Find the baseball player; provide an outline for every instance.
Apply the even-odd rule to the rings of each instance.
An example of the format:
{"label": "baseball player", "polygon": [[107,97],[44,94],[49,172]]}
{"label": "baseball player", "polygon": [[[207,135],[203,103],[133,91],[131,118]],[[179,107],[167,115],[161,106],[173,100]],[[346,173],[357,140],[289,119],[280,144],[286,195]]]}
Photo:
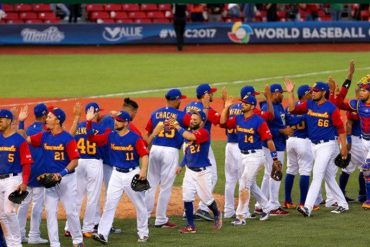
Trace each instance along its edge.
{"label": "baseball player", "polygon": [[[101,158],[101,152],[100,148],[97,148],[96,144],[89,141],[88,140],[86,129],[86,121],[79,122],[73,134],[76,141],[78,150],[81,158],[78,161],[78,167],[76,168],[77,184],[77,211],[80,212],[84,196],[87,195],[87,201],[82,230],[84,237],[91,238],[94,231],[96,212],[97,208],[99,208],[100,196],[103,178],[103,164]],[[94,102],[89,102],[85,108],[85,113],[91,107],[93,107],[95,115],[92,123],[92,127],[95,134],[101,134],[104,132],[103,127],[98,124],[99,114],[102,110],[98,104]],[[65,231],[68,231],[68,220],[67,222]]]}
{"label": "baseball player", "polygon": [[351,83],[351,80],[347,79],[343,84],[341,90],[336,99],[337,106],[341,109],[353,112],[357,112],[360,120],[362,142],[364,146],[367,153],[365,162],[362,166],[362,171],[364,176],[366,187],[366,192],[367,200],[363,203],[362,208],[366,209],[370,209],[370,126],[369,122],[370,120],[370,106],[369,108],[370,100],[370,74],[361,79],[358,85],[360,89],[359,94],[359,99],[353,99],[348,102],[344,102],[344,99],[347,93]]}
{"label": "baseball player", "polygon": [[[287,168],[285,180],[285,195],[284,208],[291,209],[296,209],[297,205],[292,202],[291,194],[295,177],[298,173],[300,177],[299,185],[300,189],[300,206],[304,205],[309,187],[309,182],[313,164],[313,156],[311,146],[311,141],[307,137],[307,130],[306,115],[295,115],[288,112],[286,116],[287,125],[294,129],[293,135],[288,138],[286,143],[287,153]],[[296,106],[311,98],[312,95],[310,86],[306,85],[303,85],[298,88],[297,92],[299,101],[296,102]]]}
{"label": "baseball player", "polygon": [[[79,155],[76,143],[72,136],[63,129],[63,124],[66,118],[64,111],[59,108],[51,108],[50,106],[46,121],[46,126],[49,131],[39,133],[31,136],[27,136],[27,141],[34,147],[42,147],[46,173],[53,173],[56,179],[61,179],[60,184],[45,190],[45,205],[47,217],[47,226],[50,244],[53,247],[60,247],[57,214],[59,200],[63,205],[66,213],[70,231],[72,236],[73,245],[79,247],[84,246],[83,240],[77,207],[77,184],[75,170],[78,164]],[[28,115],[28,110],[25,106],[20,113],[20,119],[26,119]]]}
{"label": "baseball player", "polygon": [[185,140],[185,150],[184,159],[181,163],[181,166],[178,166],[176,172],[178,175],[181,171],[182,167],[186,165],[186,170],[182,185],[183,191],[183,198],[186,217],[187,221],[187,225],[180,230],[181,233],[196,233],[196,228],[194,223],[193,208],[193,203],[196,193],[200,199],[213,213],[214,227],[215,231],[221,229],[222,225],[222,214],[219,210],[216,202],[212,194],[212,190],[213,186],[212,181],[212,171],[210,170],[211,164],[208,157],[210,144],[209,133],[205,128],[201,127],[207,120],[206,114],[202,111],[194,111],[191,116],[190,125],[190,131],[187,131],[181,127],[177,121],[174,122],[173,126],[179,134],[183,136]]}
{"label": "baseball player", "polygon": [[190,120],[190,116],[182,111],[178,110],[181,103],[181,100],[187,98],[177,89],[171,89],[165,95],[167,106],[159,109],[153,112],[146,126],[147,133],[146,138],[148,143],[152,142],[149,158],[148,180],[151,186],[151,188],[145,193],[145,199],[149,218],[154,206],[155,195],[157,190],[157,187],[160,183],[160,191],[157,204],[156,212],[155,227],[162,228],[175,228],[176,224],[170,222],[166,214],[168,205],[170,198],[174,181],[176,177],[176,169],[179,163],[179,149],[181,148],[183,141],[183,137],[173,129],[169,130],[165,129],[161,132],[153,139],[153,128],[160,123],[164,123],[166,119],[173,118],[177,120],[183,128],[189,126]]}
{"label": "baseball player", "polygon": [[225,103],[225,107],[221,115],[220,125],[225,125],[229,129],[234,128],[236,130],[239,152],[241,152],[241,159],[243,171],[241,176],[239,179],[239,200],[238,207],[236,211],[236,219],[231,223],[236,226],[246,224],[245,217],[245,212],[249,205],[250,197],[252,192],[263,209],[260,220],[267,220],[270,212],[274,207],[268,200],[257,185],[256,182],[256,177],[258,172],[266,162],[265,154],[262,148],[262,142],[266,141],[268,147],[271,152],[272,159],[277,161],[277,153],[274,144],[272,140],[272,136],[267,124],[263,118],[254,113],[254,108],[256,107],[257,101],[255,97],[251,95],[245,95],[241,101],[242,109],[241,107],[242,114],[232,116],[228,118],[229,109],[232,104],[232,100],[230,97]]}
{"label": "baseball player", "polygon": [[[128,112],[120,111],[115,118],[115,131],[107,131],[102,134],[94,135],[92,127],[92,120],[95,115],[94,110],[91,106],[86,115],[88,140],[94,142],[99,146],[108,145],[110,158],[113,165],[114,166],[107,190],[107,196],[97,233],[94,232],[93,239],[104,244],[108,243],[108,236],[110,232],[114,217],[115,211],[119,202],[123,192],[126,193],[134,205],[136,209],[137,218],[138,242],[146,242],[149,236],[148,221],[148,215],[144,199],[144,192],[135,192],[131,187],[131,181],[136,174],[140,175],[140,179],[146,179],[148,160],[148,150],[144,141],[141,137],[129,129],[129,123],[131,118]],[[139,161],[141,161],[141,170],[139,167]]]}
{"label": "baseball player", "polygon": [[[285,158],[286,136],[291,135],[293,131],[290,127],[286,125],[285,111],[282,105],[283,95],[284,91],[280,84],[270,84],[271,97],[273,105],[274,114],[273,119],[267,122],[272,135],[274,144],[275,144],[279,160],[284,164]],[[270,151],[265,142],[264,145],[265,156],[267,161],[265,165],[265,171],[264,176],[262,182],[261,189],[266,196],[274,207],[274,209],[270,213],[271,216],[284,216],[289,214],[288,212],[282,209],[279,200],[279,193],[281,181],[277,181],[271,178],[271,172],[273,160],[269,155]],[[263,112],[268,111],[267,104],[262,104],[261,109]],[[261,208],[258,202],[255,210],[256,214],[261,212]]]}
{"label": "baseball player", "polygon": [[297,105],[294,104],[293,91],[294,85],[290,80],[286,80],[285,82],[288,93],[289,112],[293,114],[302,114],[306,113],[308,136],[312,143],[312,147],[314,159],[313,172],[313,179],[308,191],[307,197],[304,206],[298,207],[298,211],[305,216],[310,216],[315,202],[318,196],[323,179],[325,180],[326,184],[331,191],[339,206],[330,212],[339,214],[349,210],[348,204],[335,179],[337,170],[334,164],[334,159],[339,152],[336,137],[338,134],[341,145],[340,150],[342,157],[347,157],[348,152],[346,142],[346,136],[344,126],[340,116],[340,113],[333,103],[327,101],[325,95],[329,93],[328,83],[318,82],[312,87],[312,100],[307,100]]}
{"label": "baseball player", "polygon": [[[28,244],[41,244],[48,243],[48,240],[40,237],[40,230],[41,216],[44,206],[45,188],[37,181],[37,177],[45,172],[45,166],[43,162],[43,153],[42,148],[39,147],[35,148],[30,145],[29,149],[30,149],[34,162],[31,168],[31,173],[28,185],[28,189],[29,194],[21,204],[18,209],[18,219],[22,238],[22,242],[28,242]],[[44,103],[39,103],[34,108],[35,121],[27,128],[26,133],[29,136],[45,131],[45,125],[48,109]],[[26,234],[26,226],[28,210],[32,201],[32,211],[30,223],[30,230],[27,239]],[[24,129],[24,123],[23,119],[19,119],[20,129]]]}
{"label": "baseball player", "polygon": [[[140,136],[142,135],[138,128],[134,125],[133,121],[137,113],[139,106],[137,102],[129,98],[124,98],[124,102],[122,106],[122,110],[127,112],[130,114],[131,120],[129,123],[129,129],[134,132]],[[108,184],[113,170],[113,166],[110,160],[109,153],[109,146],[103,146],[101,154],[103,162],[103,179],[106,190],[108,188]],[[112,132],[115,128],[114,127],[115,119],[110,115],[106,115],[98,122],[105,130],[110,129]],[[95,231],[98,227],[98,223],[100,219],[100,206],[97,211],[96,220]],[[121,233],[122,229],[112,226],[111,233]]]}
{"label": "baseball player", "polygon": [[[196,89],[197,101],[190,102],[184,109],[185,113],[189,113],[193,111],[202,111],[206,113],[207,119],[203,127],[211,134],[211,130],[212,124],[217,125],[219,124],[220,115],[209,105],[213,100],[213,95],[217,90],[217,88],[211,88],[209,84],[200,84]],[[216,160],[211,146],[209,149],[209,153],[208,157],[211,163],[211,167],[210,168],[212,176],[212,193],[217,181],[217,169]],[[210,215],[208,207],[201,200],[199,203],[199,208],[196,212],[196,215],[204,219],[209,221],[213,220],[211,215]]]}
{"label": "baseball player", "polygon": [[21,235],[16,212],[16,205],[8,199],[9,194],[17,189],[23,192],[27,190],[27,185],[29,180],[32,160],[30,151],[26,141],[21,135],[15,132],[11,127],[13,119],[13,115],[9,110],[1,109],[0,112],[0,189],[0,223],[5,227],[4,232],[6,232],[5,237],[6,243],[8,246],[17,247],[22,246],[21,241]]}

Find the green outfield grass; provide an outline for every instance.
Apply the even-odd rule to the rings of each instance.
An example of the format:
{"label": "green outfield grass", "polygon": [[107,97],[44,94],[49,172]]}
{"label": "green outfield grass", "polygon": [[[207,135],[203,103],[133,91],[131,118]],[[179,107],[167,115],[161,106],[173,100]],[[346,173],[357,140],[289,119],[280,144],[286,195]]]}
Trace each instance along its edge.
{"label": "green outfield grass", "polygon": [[[196,221],[198,231],[196,234],[184,235],[180,234],[177,229],[160,229],[154,228],[154,220],[150,219],[150,239],[144,246],[234,246],[269,246],[273,247],[280,246],[331,246],[335,247],[342,246],[368,246],[368,232],[370,211],[365,211],[361,209],[361,204],[357,203],[350,203],[350,211],[344,214],[338,215],[330,213],[330,210],[322,207],[319,212],[314,212],[312,218],[305,218],[299,214],[296,210],[290,210],[290,215],[285,217],[271,217],[269,221],[261,222],[258,220],[249,220],[246,226],[242,227],[234,227],[230,224],[231,220],[224,220],[224,227],[218,232],[213,232],[211,223],[202,221]],[[115,219],[115,226],[122,227],[123,233],[110,235],[109,240],[109,246],[113,247],[137,245],[136,226],[136,219]],[[218,165],[218,173],[219,179],[216,188],[216,193],[223,194],[225,180],[224,169],[224,153],[225,141],[215,141],[213,145]],[[348,196],[356,198],[358,187],[357,182],[358,172],[355,172],[350,178],[347,192]],[[63,232],[65,220],[59,221],[60,237],[62,246],[71,246],[71,239],[63,237]],[[298,180],[297,178],[294,185],[293,198],[297,202],[299,198],[298,189]],[[101,246],[101,244],[88,238],[85,242],[87,247],[94,246]],[[185,221],[180,217],[172,217],[170,218],[180,226],[185,225]],[[42,237],[47,237],[45,220],[43,221],[42,228]],[[176,185],[181,185],[183,176],[179,176],[176,180]],[[282,182],[281,191],[281,201],[283,200],[284,192],[284,186]],[[261,171],[259,175],[258,184],[260,184],[263,172]],[[251,201],[252,209],[255,201]]]}
{"label": "green outfield grass", "polygon": [[[12,56],[6,55],[0,56],[0,76],[2,83],[2,89],[0,93],[0,97],[84,97],[94,95],[101,95],[173,87],[194,86],[202,82],[226,82],[231,93],[237,95],[241,85],[231,82],[240,81],[254,85],[260,90],[265,83],[281,82],[281,79],[268,79],[251,83],[253,79],[321,72],[317,75],[303,75],[293,79],[299,83],[312,83],[318,80],[325,80],[329,74],[324,71],[346,69],[350,59],[355,59],[359,69],[370,65],[369,52],[360,53],[286,53],[264,54],[152,54],[148,55],[142,54],[134,55],[130,54],[110,55],[38,55]],[[346,74],[345,72],[332,72],[333,76],[341,82]],[[163,92],[136,95],[145,97],[162,96]],[[355,75],[355,81],[359,78],[370,70],[360,70]],[[194,89],[188,89],[183,91],[189,95],[194,95]]]}

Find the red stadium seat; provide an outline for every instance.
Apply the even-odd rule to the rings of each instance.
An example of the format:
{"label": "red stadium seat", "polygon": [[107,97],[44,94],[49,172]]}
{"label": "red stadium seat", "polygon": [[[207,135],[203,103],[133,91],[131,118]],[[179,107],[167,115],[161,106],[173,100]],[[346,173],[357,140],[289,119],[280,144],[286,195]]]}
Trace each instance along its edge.
{"label": "red stadium seat", "polygon": [[45,19],[44,22],[46,24],[59,24],[60,22],[60,20],[58,19]]}
{"label": "red stadium seat", "polygon": [[267,19],[267,12],[264,10],[260,10],[262,11],[257,11],[257,12],[254,18],[255,18],[255,21],[260,22],[266,21]]}
{"label": "red stadium seat", "polygon": [[279,20],[282,21],[286,21],[286,11],[280,10],[281,11],[277,11],[277,15]]}
{"label": "red stadium seat", "polygon": [[105,4],[104,7],[105,10],[108,11],[118,11],[122,10],[122,5],[120,4]]}
{"label": "red stadium seat", "polygon": [[20,14],[20,18],[24,20],[27,19],[29,20],[34,19],[38,19],[38,17],[36,13],[32,12],[23,12],[21,13]]}
{"label": "red stadium seat", "polygon": [[25,20],[25,23],[28,24],[41,24],[44,22],[42,20],[38,19],[28,19],[30,20]]}
{"label": "red stadium seat", "polygon": [[171,11],[172,9],[172,8],[171,4],[159,4],[158,7],[159,10],[163,11],[167,11],[167,10]]}
{"label": "red stadium seat", "polygon": [[9,20],[8,19],[7,24],[24,24],[23,20],[17,19],[19,20]]}
{"label": "red stadium seat", "polygon": [[151,23],[151,20],[146,18],[138,18],[133,21],[136,23]]}
{"label": "red stadium seat", "polygon": [[130,18],[134,18],[139,19],[139,18],[143,19],[147,17],[146,16],[145,12],[140,11],[138,12],[130,12],[128,13],[129,17]]}
{"label": "red stadium seat", "polygon": [[13,4],[4,4],[3,3],[2,8],[6,13],[14,11],[16,11],[15,9],[15,5]]}
{"label": "red stadium seat", "polygon": [[94,21],[98,19],[110,19],[110,17],[108,13],[106,12],[92,12],[90,16],[90,19]]}
{"label": "red stadium seat", "polygon": [[18,13],[14,12],[8,12],[6,17],[4,18],[7,20],[18,20],[19,18]]}
{"label": "red stadium seat", "polygon": [[40,12],[46,12],[51,11],[50,5],[48,4],[34,4],[33,7],[33,11]]}
{"label": "red stadium seat", "polygon": [[122,7],[124,11],[138,11],[140,10],[139,5],[140,4],[123,4]]}
{"label": "red stadium seat", "polygon": [[89,12],[93,12],[104,11],[104,7],[103,4],[87,4],[86,6],[86,10]]}
{"label": "red stadium seat", "polygon": [[32,11],[32,5],[30,4],[16,4],[15,7],[15,11],[24,12],[28,11]]}
{"label": "red stadium seat", "polygon": [[367,21],[369,17],[369,11],[367,10],[362,10],[360,13],[360,19],[362,20],[366,20]]}
{"label": "red stadium seat", "polygon": [[57,19],[57,17],[56,17],[54,12],[42,12],[38,14],[38,18],[44,20],[49,19],[49,20],[53,19]]}
{"label": "red stadium seat", "polygon": [[158,9],[157,4],[141,4],[141,10],[144,11],[154,11]]}
{"label": "red stadium seat", "polygon": [[163,12],[159,11],[156,11],[152,12],[147,12],[147,17],[150,18],[157,19],[155,18],[162,19],[160,18],[165,18],[165,16]]}
{"label": "red stadium seat", "polygon": [[170,23],[170,20],[165,18],[160,18],[162,19],[152,19],[152,22],[155,23]]}
{"label": "red stadium seat", "polygon": [[97,23],[101,24],[102,23],[107,24],[114,23],[116,22],[112,19],[99,19],[98,18]]}
{"label": "red stadium seat", "polygon": [[112,14],[112,11],[111,14],[111,18],[116,19],[127,19],[128,17],[127,13],[125,12],[115,12],[115,14]]}
{"label": "red stadium seat", "polygon": [[323,17],[322,16],[321,21],[332,21],[332,20],[331,16],[327,16],[327,15]]}
{"label": "red stadium seat", "polygon": [[131,19],[127,18],[125,19],[118,19],[117,18],[116,23],[133,23],[135,22]]}

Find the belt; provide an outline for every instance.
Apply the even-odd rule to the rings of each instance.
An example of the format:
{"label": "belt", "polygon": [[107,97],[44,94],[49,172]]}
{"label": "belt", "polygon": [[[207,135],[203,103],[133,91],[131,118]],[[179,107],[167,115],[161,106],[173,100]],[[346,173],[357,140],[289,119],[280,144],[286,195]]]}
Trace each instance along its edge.
{"label": "belt", "polygon": [[19,174],[17,173],[12,173],[8,174],[0,174],[0,179],[5,179],[11,177],[16,176]]}
{"label": "belt", "polygon": [[115,170],[122,173],[128,173],[136,169],[137,168],[121,168],[115,167]]}
{"label": "belt", "polygon": [[319,144],[324,143],[335,140],[333,139],[326,139],[322,140],[312,141],[313,144]]}
{"label": "belt", "polygon": [[369,141],[370,140],[370,136],[366,136],[362,135],[362,137],[361,135],[362,139]]}
{"label": "belt", "polygon": [[188,167],[189,169],[195,172],[200,172],[206,170],[206,167]]}
{"label": "belt", "polygon": [[241,150],[241,153],[244,154],[249,154],[256,153],[256,150]]}

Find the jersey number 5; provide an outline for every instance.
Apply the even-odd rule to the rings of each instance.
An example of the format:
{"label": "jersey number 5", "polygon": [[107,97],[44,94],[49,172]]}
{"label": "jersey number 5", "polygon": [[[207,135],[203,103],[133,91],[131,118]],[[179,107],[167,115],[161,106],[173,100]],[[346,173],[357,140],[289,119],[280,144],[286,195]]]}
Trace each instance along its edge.
{"label": "jersey number 5", "polygon": [[9,153],[8,156],[8,162],[12,163],[13,161],[14,163],[14,153]]}

